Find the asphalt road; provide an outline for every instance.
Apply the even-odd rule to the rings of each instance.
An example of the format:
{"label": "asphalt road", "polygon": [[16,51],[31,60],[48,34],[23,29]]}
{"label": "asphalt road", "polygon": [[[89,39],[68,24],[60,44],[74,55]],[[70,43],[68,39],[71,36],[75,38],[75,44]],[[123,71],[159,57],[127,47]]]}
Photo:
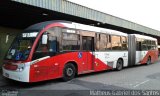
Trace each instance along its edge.
{"label": "asphalt road", "polygon": [[[49,94],[49,92],[45,92],[41,90],[50,90],[52,94],[53,93],[60,93],[62,95],[67,89],[67,93],[74,92],[73,96],[74,95],[78,93],[83,94],[81,93],[84,93],[77,90],[160,90],[160,61],[150,65],[145,65],[135,66],[128,68],[124,68],[124,69],[120,71],[116,71],[112,70],[89,74],[81,75],[70,81],[66,82],[64,82],[60,79],[52,80],[36,83],[30,84],[22,83],[11,80],[6,79],[2,77],[0,79],[0,87],[1,89],[18,90],[25,90],[24,93],[25,94],[33,93],[30,91],[37,90],[39,95],[40,96],[41,96],[42,93],[46,93]],[[80,95],[78,94],[78,96],[82,96],[84,95]]]}

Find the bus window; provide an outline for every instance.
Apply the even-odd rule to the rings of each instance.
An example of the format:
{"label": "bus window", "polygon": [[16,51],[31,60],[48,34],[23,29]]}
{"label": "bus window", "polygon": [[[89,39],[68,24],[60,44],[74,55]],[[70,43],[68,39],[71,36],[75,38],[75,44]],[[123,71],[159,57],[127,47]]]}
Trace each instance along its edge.
{"label": "bus window", "polygon": [[127,37],[122,36],[122,50],[127,50],[128,48],[128,46],[127,43],[128,45],[127,41]]}
{"label": "bus window", "polygon": [[100,34],[100,36],[99,41],[100,39],[99,46],[99,50],[104,51],[106,50],[107,46],[107,38],[106,34]]}
{"label": "bus window", "polygon": [[151,41],[151,48],[152,50],[156,49],[156,41]]}
{"label": "bus window", "polygon": [[49,36],[49,38],[48,42],[49,40],[48,45],[49,43],[48,47],[49,45],[49,52],[57,52],[57,38],[54,36]]}
{"label": "bus window", "polygon": [[38,33],[39,32],[35,32],[30,31],[22,33],[21,33],[16,37],[11,46],[6,56],[6,59],[11,60],[26,60],[28,57],[30,52],[35,39],[36,39],[36,37]]}
{"label": "bus window", "polygon": [[111,35],[107,35],[107,50],[111,50],[112,48],[111,39]]}
{"label": "bus window", "polygon": [[112,42],[112,50],[121,50],[122,45],[121,42],[120,36],[111,36]]}
{"label": "bus window", "polygon": [[147,44],[147,40],[146,39],[142,39],[142,50],[148,50]]}
{"label": "bus window", "polygon": [[141,47],[142,43],[141,45],[141,39],[140,38],[136,38],[136,49],[137,51],[141,51]]}
{"label": "bus window", "polygon": [[[42,44],[42,40],[41,39],[37,48],[36,52],[56,52],[57,51],[57,47],[55,46],[57,46],[57,42],[56,38],[52,33],[46,32],[48,40],[47,39],[47,44]],[[45,34],[44,32],[43,36]]]}
{"label": "bus window", "polygon": [[83,36],[82,39],[82,50],[89,51],[94,51],[94,38],[93,37]]}
{"label": "bus window", "polygon": [[147,46],[148,50],[151,50],[152,46],[151,44],[151,40],[147,40]]}
{"label": "bus window", "polygon": [[78,34],[68,33],[63,33],[62,38],[63,38],[62,41],[62,47],[63,51],[67,51],[76,50],[80,50],[80,39],[79,41],[80,38]]}
{"label": "bus window", "polygon": [[[44,32],[40,39],[38,43],[37,44],[33,57],[33,60],[47,56],[52,56],[56,54],[58,50],[58,45],[59,45],[57,41],[57,38],[55,34],[56,34],[56,31],[54,30],[50,31],[52,30],[49,31],[48,29],[45,33]],[[43,35],[47,35],[47,43],[45,44],[42,43],[42,39]]]}
{"label": "bus window", "polygon": [[95,50],[98,51],[100,46],[99,47],[100,43],[99,45],[100,42],[99,39],[100,37],[98,33],[96,35],[96,46]]}

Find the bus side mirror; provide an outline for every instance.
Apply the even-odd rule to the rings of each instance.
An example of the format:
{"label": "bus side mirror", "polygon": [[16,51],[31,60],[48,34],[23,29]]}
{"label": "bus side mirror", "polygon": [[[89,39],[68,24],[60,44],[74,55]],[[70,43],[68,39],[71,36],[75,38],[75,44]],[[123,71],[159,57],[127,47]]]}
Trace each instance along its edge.
{"label": "bus side mirror", "polygon": [[42,35],[42,44],[47,44],[48,37],[47,34],[43,34],[45,35]]}

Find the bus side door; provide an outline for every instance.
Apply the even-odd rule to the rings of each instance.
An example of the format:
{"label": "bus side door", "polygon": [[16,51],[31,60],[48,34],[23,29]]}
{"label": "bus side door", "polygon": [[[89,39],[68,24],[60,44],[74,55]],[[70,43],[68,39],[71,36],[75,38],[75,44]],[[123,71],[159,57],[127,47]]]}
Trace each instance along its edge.
{"label": "bus side door", "polygon": [[94,58],[95,60],[94,51],[94,37],[86,36],[82,36],[82,48],[84,57],[83,60],[84,64],[83,65],[83,70],[85,71],[89,71],[94,70]]}

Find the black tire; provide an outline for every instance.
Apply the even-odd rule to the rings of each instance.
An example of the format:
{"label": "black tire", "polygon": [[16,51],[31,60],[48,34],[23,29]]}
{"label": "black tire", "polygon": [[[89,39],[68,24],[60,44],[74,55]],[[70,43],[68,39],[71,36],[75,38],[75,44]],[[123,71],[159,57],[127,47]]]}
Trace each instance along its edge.
{"label": "black tire", "polygon": [[122,59],[118,59],[116,66],[116,70],[119,71],[123,69],[123,63]]}
{"label": "black tire", "polygon": [[147,61],[146,64],[146,65],[150,65],[151,63],[151,57],[149,56]]}
{"label": "black tire", "polygon": [[64,68],[63,71],[63,79],[62,77],[63,81],[68,81],[74,78],[76,74],[76,70],[75,66],[71,63],[67,63]]}

